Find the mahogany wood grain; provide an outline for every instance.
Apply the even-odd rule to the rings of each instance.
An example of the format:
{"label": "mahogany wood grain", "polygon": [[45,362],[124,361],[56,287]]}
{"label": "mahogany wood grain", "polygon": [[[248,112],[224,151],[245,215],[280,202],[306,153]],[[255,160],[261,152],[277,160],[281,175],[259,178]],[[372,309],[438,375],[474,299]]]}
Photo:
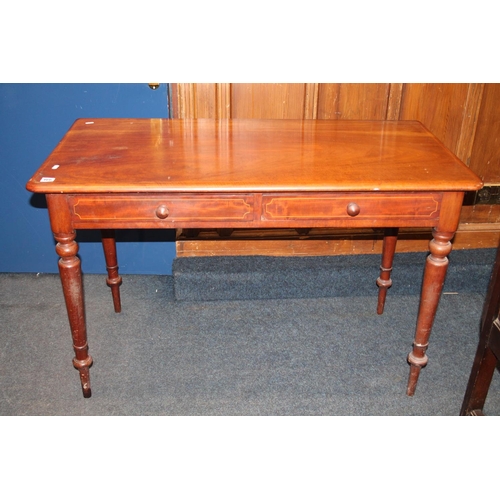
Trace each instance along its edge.
{"label": "mahogany wood grain", "polygon": [[344,191],[389,192],[476,190],[482,186],[480,179],[418,122],[297,120],[237,120],[81,119],[76,121],[54,151],[28,183],[29,191],[44,193],[108,193],[111,185],[114,193],[184,193],[188,192],[215,193],[254,192],[340,192]]}
{"label": "mahogany wood grain", "polygon": [[419,122],[315,120],[171,120],[149,119],[82,119],[76,121],[55,149],[26,185],[30,191],[46,194],[52,230],[56,239],[61,278],[75,350],[74,366],[79,370],[84,397],[90,396],[89,368],[93,360],[88,353],[80,262],[77,256],[76,229],[101,229],[110,285],[116,310],[120,311],[118,265],[112,228],[220,228],[224,237],[232,229],[292,228],[302,236],[307,235],[311,228],[386,228],[381,270],[379,310],[383,309],[395,248],[397,227],[435,227],[426,265],[413,351],[409,355],[411,370],[407,393],[413,395],[421,367],[427,363],[426,350],[446,271],[452,239],[458,225],[464,192],[479,189],[483,182],[425,128]]}

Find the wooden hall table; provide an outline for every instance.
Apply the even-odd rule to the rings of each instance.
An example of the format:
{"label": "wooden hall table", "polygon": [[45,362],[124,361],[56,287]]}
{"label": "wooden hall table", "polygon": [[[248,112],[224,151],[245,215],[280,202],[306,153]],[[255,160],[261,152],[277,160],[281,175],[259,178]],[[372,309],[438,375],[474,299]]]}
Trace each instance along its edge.
{"label": "wooden hall table", "polygon": [[246,120],[94,119],[78,119],[27,184],[28,191],[45,194],[59,261],[59,269],[73,340],[75,355],[73,362],[80,375],[84,398],[91,395],[89,371],[92,361],[88,351],[81,272],[75,229],[101,229],[108,276],[116,313],[121,311],[114,228],[230,228],[385,227],[379,288],[378,312],[382,313],[387,289],[391,284],[390,274],[399,227],[434,227],[426,263],[413,348],[408,357],[411,369],[406,393],[413,396],[421,368],[427,364],[426,351],[448,264],[451,242],[458,225],[464,193],[482,188],[482,181],[417,121]]}

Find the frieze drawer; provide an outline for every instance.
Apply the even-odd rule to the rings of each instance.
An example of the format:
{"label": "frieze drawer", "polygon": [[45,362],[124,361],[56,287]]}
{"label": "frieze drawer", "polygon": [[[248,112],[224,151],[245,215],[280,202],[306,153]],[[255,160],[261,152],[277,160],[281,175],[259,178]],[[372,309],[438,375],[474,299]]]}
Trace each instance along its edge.
{"label": "frieze drawer", "polygon": [[254,205],[253,195],[249,194],[235,195],[204,195],[200,194],[184,195],[145,195],[77,195],[68,197],[74,226],[84,228],[87,224],[102,223],[107,227],[132,227],[131,224],[139,224],[143,227],[146,222],[148,227],[189,227],[195,225],[211,224],[216,227],[218,223],[225,225],[243,223],[253,220]]}
{"label": "frieze drawer", "polygon": [[263,221],[281,221],[288,222],[305,220],[328,221],[338,220],[355,221],[369,220],[373,222],[380,218],[386,221],[394,220],[429,221],[429,223],[438,219],[442,193],[358,193],[349,193],[285,194],[264,194],[262,201],[262,213],[261,217]]}

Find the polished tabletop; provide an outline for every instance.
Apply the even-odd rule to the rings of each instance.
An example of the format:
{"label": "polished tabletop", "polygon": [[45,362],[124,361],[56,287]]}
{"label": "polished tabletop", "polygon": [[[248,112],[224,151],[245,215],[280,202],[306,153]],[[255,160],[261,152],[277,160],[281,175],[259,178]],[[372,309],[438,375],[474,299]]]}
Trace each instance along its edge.
{"label": "polished tabletop", "polygon": [[28,183],[27,189],[34,192],[53,193],[158,192],[198,192],[345,191],[472,191],[481,188],[481,182],[475,174],[417,121],[279,120],[259,120],[243,119],[221,120],[206,119],[190,120],[166,119],[90,119],[78,119]]}

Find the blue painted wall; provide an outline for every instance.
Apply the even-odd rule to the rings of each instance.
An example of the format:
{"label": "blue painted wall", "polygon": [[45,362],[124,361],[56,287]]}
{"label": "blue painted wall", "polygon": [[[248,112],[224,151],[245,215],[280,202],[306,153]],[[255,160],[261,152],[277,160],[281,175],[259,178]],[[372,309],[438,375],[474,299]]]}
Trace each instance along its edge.
{"label": "blue painted wall", "polygon": [[[34,195],[25,189],[26,182],[38,168],[77,118],[123,117],[132,118],[168,118],[168,84],[163,84],[156,90],[152,90],[145,84],[0,84],[0,272],[58,273],[56,254],[44,198]],[[120,274],[171,274],[172,261],[175,255],[174,231],[124,231],[117,231],[117,243]],[[99,231],[79,231],[77,237],[83,272],[90,273],[105,273],[105,266]]]}

